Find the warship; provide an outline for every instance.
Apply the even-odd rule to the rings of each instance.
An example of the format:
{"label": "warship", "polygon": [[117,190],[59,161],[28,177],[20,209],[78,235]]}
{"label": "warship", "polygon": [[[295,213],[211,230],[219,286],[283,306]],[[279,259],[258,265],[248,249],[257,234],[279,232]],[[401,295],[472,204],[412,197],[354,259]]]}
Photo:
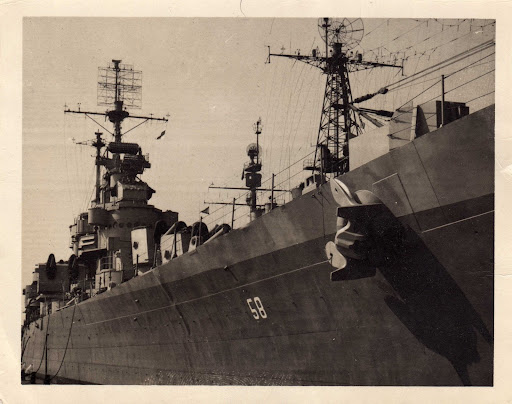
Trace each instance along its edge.
{"label": "warship", "polygon": [[[418,104],[411,101],[392,111],[364,108],[364,102],[392,91],[390,86],[357,98],[352,95],[350,74],[364,69],[402,69],[402,64],[367,60],[364,54],[353,51],[364,35],[361,19],[319,19],[318,24],[324,48],[305,53],[274,53],[268,48],[268,60],[284,58],[309,64],[327,77],[319,129],[313,152],[302,162],[306,179],[289,189],[272,181],[262,182],[261,119],[255,123],[255,141],[247,147],[248,162],[243,166],[244,187],[223,187],[245,191],[243,199],[216,203],[232,210],[231,220],[208,227],[204,220],[210,212],[208,206],[194,224],[181,221],[176,211],[158,209],[148,202],[155,191],[140,177],[151,165],[140,144],[124,141],[123,121],[131,119],[143,122],[168,119],[134,115],[127,111],[140,105],[141,73],[118,59],[98,71],[98,100],[107,112],[65,109],[65,113],[107,118],[114,125],[111,142],[98,130],[89,145],[95,149],[95,194],[88,210],[79,213],[70,227],[72,252],[66,260],[51,255],[35,267],[33,281],[24,288],[25,318],[21,332],[21,370],[46,383],[115,384],[315,385],[413,385],[422,386],[493,385],[494,266],[494,104],[472,112],[466,102],[445,101],[444,76],[435,82],[442,90],[437,98]],[[494,46],[490,40],[455,56],[458,61]],[[249,210],[247,223],[236,227],[234,211],[242,205]],[[362,133],[365,120],[375,130]]]}

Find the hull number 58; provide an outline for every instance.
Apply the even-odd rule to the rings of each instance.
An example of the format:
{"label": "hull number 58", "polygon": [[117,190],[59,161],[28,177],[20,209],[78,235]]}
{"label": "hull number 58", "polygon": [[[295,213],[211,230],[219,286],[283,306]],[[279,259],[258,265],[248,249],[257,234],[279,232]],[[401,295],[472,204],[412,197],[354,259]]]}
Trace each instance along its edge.
{"label": "hull number 58", "polygon": [[[260,317],[264,319],[268,317],[262,303],[259,297],[253,297],[255,298],[251,298],[247,299],[247,303],[251,312],[255,320],[260,319]],[[255,307],[252,306],[254,305]]]}

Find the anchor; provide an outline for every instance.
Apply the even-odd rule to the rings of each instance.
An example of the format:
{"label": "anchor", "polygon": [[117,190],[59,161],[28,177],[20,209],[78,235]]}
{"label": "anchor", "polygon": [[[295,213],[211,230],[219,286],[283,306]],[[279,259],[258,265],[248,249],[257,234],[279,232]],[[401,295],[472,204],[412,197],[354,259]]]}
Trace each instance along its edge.
{"label": "anchor", "polygon": [[363,278],[375,275],[377,267],[390,265],[395,262],[401,252],[402,240],[402,226],[388,208],[371,192],[367,190],[359,190],[353,194],[342,181],[335,179],[331,181],[331,191],[338,206],[337,211],[337,230],[333,241],[329,241],[325,246],[327,258],[335,269],[330,275],[332,281]]}

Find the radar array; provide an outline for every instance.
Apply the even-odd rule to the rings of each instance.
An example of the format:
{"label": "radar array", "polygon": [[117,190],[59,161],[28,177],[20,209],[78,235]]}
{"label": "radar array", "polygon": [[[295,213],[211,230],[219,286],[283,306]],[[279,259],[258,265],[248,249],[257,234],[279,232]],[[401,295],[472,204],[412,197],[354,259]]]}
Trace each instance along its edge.
{"label": "radar array", "polygon": [[162,121],[167,122],[167,118],[156,118],[152,117],[131,115],[126,109],[127,107],[134,108],[141,108],[141,88],[142,73],[133,69],[132,65],[126,65],[120,64],[121,60],[112,60],[108,67],[99,67],[98,92],[98,105],[106,105],[114,108],[103,113],[90,111],[72,110],[66,107],[64,113],[70,113],[83,114],[95,122],[104,129],[109,131],[92,118],[92,115],[108,117],[110,121],[114,124],[114,131],[115,142],[122,142],[121,123],[128,117],[135,119],[142,119],[143,123],[147,121]]}
{"label": "radar array", "polygon": [[[278,55],[269,51],[268,64],[272,56],[286,57],[310,66],[326,75],[325,91],[317,96],[324,97],[315,150],[300,156],[291,154],[301,152],[281,144],[281,155],[272,160],[272,146],[266,159],[274,174],[262,181],[262,185],[274,190],[286,186],[290,189],[290,179],[302,176],[300,168],[307,167],[328,174],[329,159],[322,159],[322,147],[329,145],[331,167],[336,168],[336,129],[338,134],[338,152],[347,152],[350,139],[358,135],[366,122],[371,122],[370,129],[400,120],[401,113],[390,114],[399,106],[412,100],[419,103],[442,97],[443,93],[455,95],[466,102],[484,103],[481,98],[492,96],[494,52],[494,33],[495,21],[470,19],[458,20],[417,19],[408,21],[385,19],[374,22],[368,32],[363,31],[362,21],[347,19],[321,19],[317,24],[323,44],[308,52],[297,49],[290,41],[289,51],[283,46],[278,47]],[[341,107],[336,111],[336,94],[331,98],[332,92],[336,90],[332,76],[341,70],[334,57],[340,42],[344,63],[347,73],[362,71],[351,76],[352,85],[357,87],[349,105],[349,121],[346,125]],[[302,91],[304,68],[293,77],[288,70],[279,78],[274,74],[271,85],[270,98],[278,100],[287,85],[295,84],[286,100],[304,98],[306,91]],[[235,221],[248,217],[242,208],[235,217],[234,210],[240,206],[235,202],[247,198],[248,191],[233,199],[233,212],[225,213],[222,207],[210,212],[210,221],[216,216],[223,217],[229,213]],[[270,123],[271,142],[277,139],[274,135],[272,115],[275,110],[289,110],[290,104],[288,100],[288,107],[269,104],[267,112],[264,116]],[[468,84],[476,82],[480,84],[487,78],[490,83],[487,87],[480,85],[475,92],[461,97],[459,89],[469,88]],[[293,139],[302,134],[294,127],[288,129],[288,111],[283,131]],[[286,167],[281,164],[282,156],[288,150],[291,156]],[[269,192],[258,193],[258,203],[266,202]],[[312,118],[313,114],[305,115],[299,104],[298,123],[302,117]],[[285,203],[291,193],[284,193],[278,203]],[[368,101],[373,109],[361,107],[363,101]],[[397,69],[373,69],[380,66],[392,66]],[[442,82],[447,79],[449,85],[443,89]],[[341,156],[347,166],[349,159]],[[351,129],[347,138],[346,127]]]}
{"label": "radar array", "polygon": [[[127,182],[135,182],[138,175],[142,174],[145,168],[149,168],[150,164],[146,156],[142,155],[142,150],[138,144],[121,142],[123,135],[147,121],[162,121],[167,122],[168,118],[156,118],[152,116],[139,116],[131,115],[126,109],[127,107],[136,108],[141,108],[142,73],[133,69],[133,66],[121,64],[121,60],[112,60],[108,67],[100,67],[98,71],[98,105],[104,105],[111,108],[104,112],[81,111],[79,106],[78,110],[72,110],[66,106],[64,112],[84,115],[96,123],[105,130],[114,136],[114,142],[105,143],[102,138],[103,132],[96,131],[96,140],[87,142],[79,142],[79,144],[89,144],[96,149],[96,160],[95,203],[100,204],[101,182],[101,166],[105,166],[106,172],[103,178],[108,180],[103,188],[114,196],[118,188],[109,186],[111,176],[123,176]],[[143,121],[122,134],[121,123],[127,118],[132,118]],[[91,116],[102,116],[108,119],[114,126],[114,133],[110,132]],[[105,156],[101,156],[101,151],[106,145]],[[120,155],[126,155],[123,160]]]}
{"label": "radar array", "polygon": [[[318,68],[327,75],[323,103],[314,159],[305,161],[304,169],[320,172],[322,180],[325,174],[341,175],[349,170],[349,140],[360,133],[360,127],[357,117],[357,108],[353,108],[353,101],[348,72],[381,67],[403,68],[401,66],[363,60],[360,53],[348,53],[352,49],[357,47],[364,36],[364,27],[361,19],[337,19],[321,18],[318,22],[318,28],[325,46],[324,55],[318,48],[313,50],[311,55],[291,54],[275,54],[270,52],[266,62],[270,63],[270,57],[284,57],[301,61]],[[377,113],[379,111],[365,111]]]}

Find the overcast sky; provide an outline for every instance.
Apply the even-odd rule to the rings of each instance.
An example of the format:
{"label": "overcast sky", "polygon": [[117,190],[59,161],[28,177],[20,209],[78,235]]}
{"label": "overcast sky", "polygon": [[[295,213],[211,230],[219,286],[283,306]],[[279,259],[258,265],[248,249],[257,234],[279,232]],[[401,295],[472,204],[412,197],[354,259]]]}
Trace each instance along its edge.
{"label": "overcast sky", "polygon": [[[248,160],[245,149],[255,138],[252,126],[262,116],[263,179],[312,152],[318,129],[325,79],[318,69],[302,63],[276,57],[267,65],[268,45],[275,52],[295,53],[299,48],[304,55],[318,46],[323,49],[316,19],[152,18],[25,18],[23,28],[23,281],[28,283],[35,263],[46,261],[49,252],[66,261],[69,256],[69,226],[77,214],[86,210],[92,197],[94,178],[94,149],[72,143],[90,140],[99,126],[83,116],[63,113],[64,105],[77,109],[102,112],[106,107],[97,107],[97,70],[116,58],[142,71],[142,109],[130,111],[138,115],[154,113],[159,118],[169,114],[169,122],[146,124],[126,135],[125,141],[138,142],[149,156],[152,167],[142,176],[157,192],[149,202],[159,208],[179,211],[180,219],[190,223],[197,220],[204,201],[229,201],[240,193],[225,191],[208,191],[208,185],[244,186],[240,179],[243,163]],[[367,59],[386,62],[404,59],[404,74],[409,75],[494,37],[494,26],[484,20],[375,20],[364,20],[365,35],[358,48]],[[392,110],[433,84],[440,76],[493,53],[493,48],[423,79],[416,85],[376,99],[365,106]],[[352,75],[352,91],[355,97],[374,91],[403,77],[398,69],[377,69]],[[494,76],[492,72],[446,97],[450,100],[467,101],[494,88]],[[490,56],[473,69],[462,72],[446,83],[447,91],[494,68],[494,56]],[[302,178],[300,163],[277,179],[283,188],[294,187]],[[206,222],[230,221],[229,210],[220,210],[214,205]],[[493,102],[492,94],[469,103],[472,112]],[[426,100],[440,93],[440,86],[435,86],[421,96]],[[237,212],[241,224],[249,211],[241,207]],[[137,123],[127,120],[123,124],[125,131]],[[154,140],[165,128],[166,134],[161,140]],[[111,129],[109,121],[99,120],[101,124]]]}

